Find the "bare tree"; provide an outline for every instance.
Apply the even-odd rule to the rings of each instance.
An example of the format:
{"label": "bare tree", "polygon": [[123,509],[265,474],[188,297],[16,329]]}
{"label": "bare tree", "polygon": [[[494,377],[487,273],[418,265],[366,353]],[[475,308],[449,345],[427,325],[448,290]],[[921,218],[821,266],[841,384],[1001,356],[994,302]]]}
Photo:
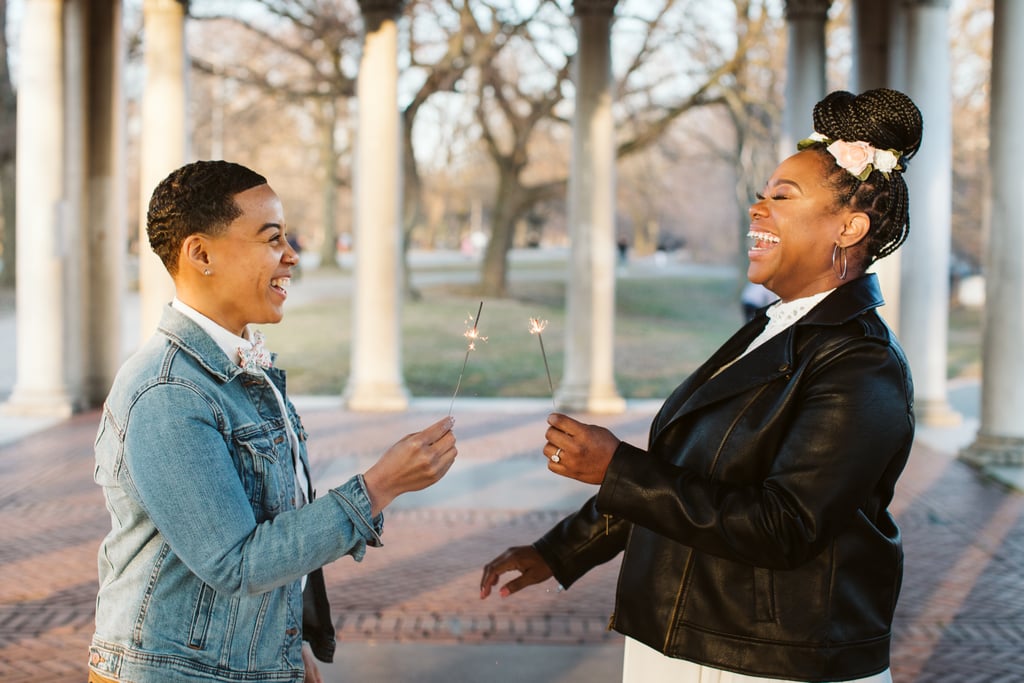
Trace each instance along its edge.
{"label": "bare tree", "polygon": [[[721,22],[720,6],[671,0],[623,2],[615,24],[619,35],[616,52],[623,64],[617,71],[616,98],[617,158],[644,153],[664,137],[676,121],[695,109],[727,102],[728,94],[738,92],[738,73],[745,69],[748,52],[759,42],[764,24],[763,14],[750,13],[740,32],[724,35],[710,27]],[[540,202],[565,192],[566,176],[527,183],[534,163],[532,137],[554,125],[567,123],[563,105],[564,93],[571,90],[570,65],[576,43],[565,38],[569,17],[556,4],[544,5],[558,10],[532,16],[522,32],[523,44],[511,58],[506,48],[505,59],[491,61],[481,69],[479,115],[482,137],[498,170],[499,179],[491,223],[492,235],[484,258],[482,279],[484,295],[503,296],[506,289],[507,257],[516,223]],[[548,82],[521,71],[528,57],[547,65],[549,76]],[[752,2],[737,1],[737,13],[746,13]]]}
{"label": "bare tree", "polygon": [[[539,31],[557,35],[558,25],[551,22],[558,14],[549,11],[546,16],[539,13],[515,25],[511,35],[519,44],[520,50],[506,53],[481,65],[479,72],[477,118],[485,147],[495,167],[498,178],[491,219],[491,235],[482,261],[481,287],[483,296],[505,296],[507,283],[507,260],[517,224],[538,203],[564,194],[566,185],[564,171],[556,177],[545,179],[530,178],[533,146],[543,130],[553,124],[566,124],[565,117],[557,113],[564,100],[564,93],[570,83],[571,56],[563,50],[544,49],[555,46],[536,37]],[[534,71],[525,71],[532,63]]]}
{"label": "bare tree", "polygon": [[195,56],[192,61],[195,68],[209,75],[254,88],[298,108],[306,108],[306,119],[315,123],[320,131],[317,137],[323,178],[320,259],[322,265],[334,266],[338,235],[338,197],[340,188],[350,186],[350,175],[341,161],[350,156],[351,149],[343,143],[346,137],[338,134],[339,112],[347,111],[346,102],[354,96],[361,40],[359,11],[353,0],[257,0],[253,5],[258,5],[263,11],[200,14],[196,18],[225,22],[243,29],[255,38],[256,46],[246,58],[215,63],[212,56]]}
{"label": "bare tree", "polygon": [[[424,184],[416,154],[414,136],[417,117],[430,99],[441,93],[454,93],[465,84],[466,76],[471,70],[485,68],[488,63],[495,59],[507,43],[509,37],[522,29],[522,22],[510,25],[503,21],[497,9],[486,2],[471,2],[467,0],[417,0],[409,6],[407,13],[410,17],[411,32],[409,50],[410,70],[422,74],[420,85],[402,111],[403,135],[403,243],[406,254],[414,231],[424,218]],[[419,296],[410,286],[406,275],[406,293],[412,296]]]}

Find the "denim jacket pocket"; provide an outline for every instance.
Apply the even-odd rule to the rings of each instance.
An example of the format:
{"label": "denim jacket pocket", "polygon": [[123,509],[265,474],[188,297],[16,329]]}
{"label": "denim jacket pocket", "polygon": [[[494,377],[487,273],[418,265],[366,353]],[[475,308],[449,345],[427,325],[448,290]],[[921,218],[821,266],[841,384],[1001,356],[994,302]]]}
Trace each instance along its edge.
{"label": "denim jacket pocket", "polygon": [[283,510],[287,492],[291,491],[291,483],[285,480],[285,469],[281,465],[279,455],[272,432],[263,432],[255,436],[234,436],[234,447],[231,452],[240,477],[258,523],[273,518]]}

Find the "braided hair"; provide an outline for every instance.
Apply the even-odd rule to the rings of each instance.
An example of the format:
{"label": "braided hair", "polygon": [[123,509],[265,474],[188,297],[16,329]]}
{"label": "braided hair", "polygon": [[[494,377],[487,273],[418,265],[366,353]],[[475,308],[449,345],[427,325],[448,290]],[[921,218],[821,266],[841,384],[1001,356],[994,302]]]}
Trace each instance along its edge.
{"label": "braided hair", "polygon": [[827,139],[849,142],[863,141],[880,150],[891,150],[899,155],[898,165],[887,174],[875,168],[863,181],[838,165],[826,150],[828,142],[815,142],[805,148],[818,150],[828,160],[827,181],[836,194],[838,204],[866,213],[870,219],[871,227],[865,240],[868,264],[894,252],[906,239],[909,233],[909,194],[903,174],[909,161],[919,149],[922,138],[922,117],[918,108],[904,93],[880,87],[857,95],[844,91],[832,92],[815,105],[813,112],[814,131]]}
{"label": "braided hair", "polygon": [[158,184],[152,195],[147,211],[147,235],[152,249],[161,259],[165,267],[172,276],[177,272],[179,250],[187,237],[195,233],[218,234],[243,213],[233,198],[236,194],[266,183],[265,177],[237,163],[219,161],[195,161],[174,171]]}

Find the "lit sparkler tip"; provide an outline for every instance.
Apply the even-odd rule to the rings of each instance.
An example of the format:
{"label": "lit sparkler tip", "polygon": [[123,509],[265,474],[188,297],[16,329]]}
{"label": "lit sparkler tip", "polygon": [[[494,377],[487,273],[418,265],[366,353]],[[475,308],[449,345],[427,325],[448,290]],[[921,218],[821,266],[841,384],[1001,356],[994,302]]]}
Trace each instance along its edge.
{"label": "lit sparkler tip", "polygon": [[549,321],[545,320],[541,320],[537,318],[530,318],[529,321],[530,325],[529,330],[531,334],[540,334],[546,327]]}

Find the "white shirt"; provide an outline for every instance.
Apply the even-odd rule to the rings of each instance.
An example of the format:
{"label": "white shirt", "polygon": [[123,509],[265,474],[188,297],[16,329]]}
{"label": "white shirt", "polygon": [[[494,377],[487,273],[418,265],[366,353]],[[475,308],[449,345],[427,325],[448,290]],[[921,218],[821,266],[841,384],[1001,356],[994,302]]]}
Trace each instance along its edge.
{"label": "white shirt", "polygon": [[[247,338],[236,335],[175,297],[172,301],[171,306],[197,323],[217,344],[232,361],[238,364],[240,359],[239,348],[251,348],[252,342]],[[264,375],[277,400],[285,424],[291,450],[295,472],[295,493],[296,507],[302,507],[307,501],[306,493],[309,485],[309,478],[304,465],[299,457],[299,448],[297,436],[289,418],[283,397],[275,385]],[[248,336],[249,332],[247,327],[244,333]]]}

